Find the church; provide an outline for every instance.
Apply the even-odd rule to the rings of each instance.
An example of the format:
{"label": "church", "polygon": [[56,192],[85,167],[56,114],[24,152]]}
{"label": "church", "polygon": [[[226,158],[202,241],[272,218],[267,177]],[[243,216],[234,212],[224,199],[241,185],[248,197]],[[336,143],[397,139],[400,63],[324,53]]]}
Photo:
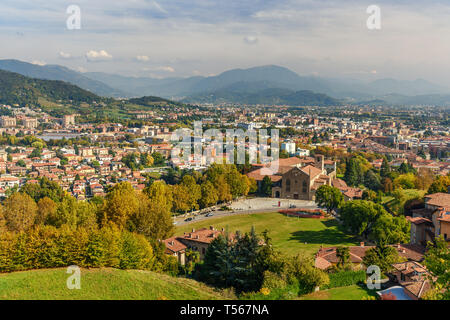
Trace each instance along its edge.
{"label": "church", "polygon": [[323,155],[316,155],[314,158],[310,157],[304,157],[302,158],[294,157],[278,160],[278,166],[267,165],[258,165],[254,166],[254,170],[247,174],[248,177],[256,180],[260,188],[265,175],[262,170],[265,169],[264,173],[267,172],[268,167],[278,167],[277,172],[271,172],[268,176],[272,182],[272,198],[308,200],[312,201],[315,200],[315,192],[321,186],[326,184],[331,186],[336,177],[336,162],[331,160],[325,160]]}

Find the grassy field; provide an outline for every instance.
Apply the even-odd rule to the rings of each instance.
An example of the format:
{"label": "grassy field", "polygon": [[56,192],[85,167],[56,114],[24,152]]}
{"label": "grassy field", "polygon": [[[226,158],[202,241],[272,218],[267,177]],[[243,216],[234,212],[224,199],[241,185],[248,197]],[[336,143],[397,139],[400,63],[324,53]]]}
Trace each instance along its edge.
{"label": "grassy field", "polygon": [[0,300],[28,300],[32,299],[43,300],[72,300],[85,299],[90,300],[103,299],[108,300],[131,299],[154,300],[158,299],[181,300],[200,300],[227,299],[218,292],[207,286],[193,280],[182,278],[176,278],[163,274],[145,271],[131,270],[127,271],[107,268],[103,269],[82,269],[81,274],[81,289],[69,290],[66,285],[67,278],[71,275],[66,274],[66,269],[55,269],[36,270],[4,274],[0,274]]}
{"label": "grassy field", "polygon": [[330,219],[304,219],[292,217],[287,217],[279,213],[260,213],[258,214],[247,214],[213,218],[198,222],[180,226],[176,228],[176,234],[181,236],[185,232],[191,232],[193,227],[197,229],[205,227],[213,226],[218,229],[223,228],[227,228],[231,232],[238,230],[242,232],[248,232],[253,225],[258,234],[265,230],[269,230],[269,235],[272,239],[274,247],[288,254],[294,255],[299,253],[314,254],[321,246],[352,245],[356,245],[357,241],[352,237],[346,234],[338,227],[338,223],[334,220]]}
{"label": "grassy field", "polygon": [[374,292],[356,285],[351,286],[335,288],[330,289],[316,292],[306,295],[300,297],[299,300],[360,300],[365,297],[372,296],[377,296]]}

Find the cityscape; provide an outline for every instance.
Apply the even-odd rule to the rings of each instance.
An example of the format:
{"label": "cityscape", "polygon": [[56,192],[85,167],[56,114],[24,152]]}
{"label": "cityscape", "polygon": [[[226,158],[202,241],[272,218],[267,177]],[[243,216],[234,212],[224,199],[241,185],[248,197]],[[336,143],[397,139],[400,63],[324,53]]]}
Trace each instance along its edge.
{"label": "cityscape", "polygon": [[[423,56],[411,54],[407,73],[397,60],[373,60],[373,71],[348,75],[339,68],[345,64],[358,64],[357,52],[333,71],[312,74],[302,73],[287,53],[285,63],[275,63],[279,51],[267,51],[267,58],[256,57],[253,63],[232,53],[216,71],[220,58],[212,57],[202,67],[190,57],[180,34],[180,61],[159,56],[160,47],[153,52],[144,42],[139,55],[131,58],[119,49],[89,50],[80,57],[61,39],[58,59],[38,48],[35,61],[21,54],[0,54],[0,300],[178,300],[173,315],[194,318],[240,315],[267,316],[276,314],[269,301],[290,300],[296,308],[311,300],[349,300],[353,301],[390,300],[450,300],[450,84],[435,64],[436,78],[415,65]],[[197,19],[196,10],[207,10],[194,0],[192,16],[177,15],[179,3],[136,2],[124,5],[134,18],[175,24]],[[84,3],[63,8],[65,32],[76,31],[89,47],[98,32],[88,5]],[[257,1],[248,1],[261,10],[254,12],[245,4],[224,5],[223,19],[211,24],[214,30],[232,22],[278,19]],[[362,6],[363,30],[369,33],[397,30],[388,16],[385,28],[378,11],[393,10],[392,1],[381,1],[380,5]],[[252,50],[270,40],[262,35],[245,37],[243,43]],[[11,22],[11,27],[0,26],[0,38],[10,39],[9,29],[28,30],[26,24]],[[45,38],[57,21],[50,13],[47,26],[35,36]],[[291,28],[290,17],[284,10],[295,3],[282,1],[286,6],[276,11]],[[187,304],[192,300],[227,300],[227,304]],[[196,42],[204,32],[186,23]],[[119,31],[120,40],[139,38],[137,29],[125,36]],[[10,2],[0,7],[25,14]],[[152,18],[136,15],[139,8],[149,10]],[[153,35],[148,38],[164,47],[164,41]],[[290,31],[276,23],[281,37]],[[171,60],[173,64],[157,67],[153,63]],[[315,5],[310,6],[297,11],[314,12]],[[234,17],[234,5],[244,10]],[[111,10],[119,12],[124,7],[114,4]],[[439,11],[432,0],[431,12]],[[102,6],[92,4],[93,13]],[[106,39],[98,45],[108,48]]]}

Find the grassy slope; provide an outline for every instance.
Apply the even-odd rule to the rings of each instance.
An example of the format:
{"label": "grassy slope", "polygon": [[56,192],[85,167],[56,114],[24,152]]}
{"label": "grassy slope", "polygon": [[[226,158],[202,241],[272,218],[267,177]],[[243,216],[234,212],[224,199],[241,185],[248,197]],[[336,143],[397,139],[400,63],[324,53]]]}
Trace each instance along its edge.
{"label": "grassy slope", "polygon": [[55,269],[36,270],[6,274],[0,274],[0,300],[9,299],[36,299],[40,300],[55,299],[69,300],[78,299],[93,300],[97,299],[116,300],[122,299],[126,300],[131,299],[153,300],[165,298],[172,300],[193,300],[226,299],[211,288],[193,280],[182,278],[176,278],[163,274],[158,274],[153,272],[132,270],[127,271],[107,268],[103,269],[83,269],[81,273],[81,290],[68,290],[66,284],[67,279],[70,275],[66,274],[66,268]]}
{"label": "grassy slope", "polygon": [[226,217],[210,218],[206,220],[177,227],[176,234],[181,236],[185,232],[189,232],[194,228],[198,229],[212,225],[216,228],[227,228],[231,232],[238,230],[242,232],[248,232],[253,225],[258,234],[266,229],[269,230],[269,235],[272,239],[274,247],[288,254],[299,254],[297,253],[313,254],[319,249],[320,245],[326,246],[345,245],[357,245],[356,240],[346,234],[338,228],[338,223],[334,220],[302,219],[291,217],[287,217],[278,213],[262,213],[260,214],[236,215]]}
{"label": "grassy slope", "polygon": [[303,300],[360,300],[365,297],[370,296],[377,296],[374,292],[356,285],[351,286],[334,288],[317,292],[302,296],[298,299]]}

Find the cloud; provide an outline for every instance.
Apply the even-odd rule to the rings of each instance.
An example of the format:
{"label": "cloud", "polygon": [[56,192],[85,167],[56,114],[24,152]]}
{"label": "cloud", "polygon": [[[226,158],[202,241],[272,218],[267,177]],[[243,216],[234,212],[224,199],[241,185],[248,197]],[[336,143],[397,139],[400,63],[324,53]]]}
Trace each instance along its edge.
{"label": "cloud", "polygon": [[259,39],[255,36],[248,36],[244,37],[244,42],[251,45],[256,44],[258,43]]}
{"label": "cloud", "polygon": [[91,50],[87,52],[86,55],[87,60],[92,62],[95,61],[104,61],[112,59],[112,55],[111,55],[107,52],[104,50],[97,51],[93,50]]}
{"label": "cloud", "polygon": [[59,57],[63,59],[71,59],[72,57],[73,56],[69,53],[65,53],[67,52],[60,51],[59,53]]}
{"label": "cloud", "polygon": [[141,62],[145,62],[149,61],[149,57],[145,55],[138,55],[136,58],[136,60]]}
{"label": "cloud", "polygon": [[175,70],[173,67],[167,66],[162,66],[155,69],[155,70],[159,71],[168,72],[172,73],[176,71]]}
{"label": "cloud", "polygon": [[46,65],[46,62],[39,60],[33,60],[31,63],[35,65],[44,66]]}

